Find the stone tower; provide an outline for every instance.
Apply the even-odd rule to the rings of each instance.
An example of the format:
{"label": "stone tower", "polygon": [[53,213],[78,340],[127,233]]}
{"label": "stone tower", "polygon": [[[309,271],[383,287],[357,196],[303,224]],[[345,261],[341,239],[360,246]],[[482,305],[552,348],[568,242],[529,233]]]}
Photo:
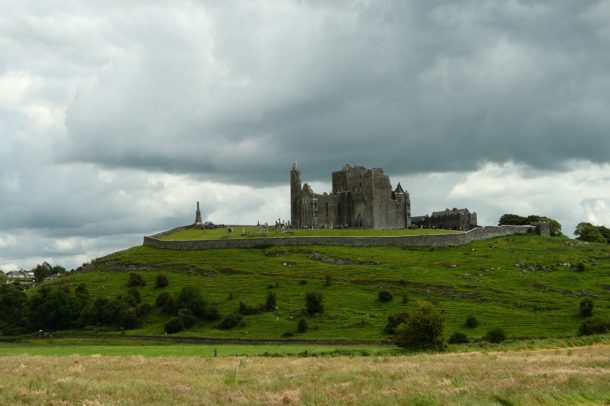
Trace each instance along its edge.
{"label": "stone tower", "polygon": [[195,223],[193,224],[197,225],[201,225],[203,224],[201,216],[201,213],[199,205],[199,201],[197,201],[196,214]]}
{"label": "stone tower", "polygon": [[301,184],[301,173],[298,167],[298,163],[295,161],[293,164],[290,174],[291,188],[291,226],[301,228],[301,193],[302,189]]}

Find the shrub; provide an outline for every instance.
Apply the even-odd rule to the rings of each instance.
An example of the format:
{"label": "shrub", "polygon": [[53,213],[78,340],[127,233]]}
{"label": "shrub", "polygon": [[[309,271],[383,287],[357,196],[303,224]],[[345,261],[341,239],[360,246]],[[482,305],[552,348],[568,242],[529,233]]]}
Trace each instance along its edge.
{"label": "shrub", "polygon": [[184,330],[184,326],[183,322],[180,318],[176,317],[171,319],[165,324],[164,328],[166,333],[170,334],[174,334],[180,332]]}
{"label": "shrub", "polygon": [[276,296],[275,292],[271,291],[269,291],[267,295],[266,302],[264,306],[265,310],[268,311],[272,311],[276,310]]}
{"label": "shrub", "polygon": [[151,305],[148,303],[141,303],[137,308],[137,313],[138,317],[143,318],[145,318],[149,314],[152,309],[152,305]]}
{"label": "shrub", "polygon": [[582,322],[579,328],[578,335],[589,335],[610,333],[610,321],[602,319],[598,317],[590,317]]}
{"label": "shrub", "polygon": [[242,324],[243,319],[241,315],[237,313],[231,313],[226,316],[222,320],[218,326],[218,328],[223,329],[230,329],[238,326]]}
{"label": "shrub", "polygon": [[380,302],[388,302],[392,300],[393,299],[393,295],[388,291],[380,291],[378,294],[378,298]]}
{"label": "shrub", "polygon": [[262,312],[262,306],[254,306],[248,305],[244,302],[240,302],[239,305],[238,313],[242,315],[252,315],[257,314]]}
{"label": "shrub", "polygon": [[328,274],[326,274],[325,277],[325,282],[324,286],[331,286],[332,282],[332,276]]}
{"label": "shrub", "polygon": [[212,321],[216,320],[220,320],[221,316],[218,308],[216,305],[212,305],[207,308],[205,318],[208,320]]}
{"label": "shrub", "polygon": [[469,341],[467,337],[464,333],[459,332],[455,332],[448,338],[448,343],[453,344],[457,344],[468,343]]}
{"label": "shrub", "polygon": [[129,287],[128,290],[126,300],[127,301],[133,306],[137,305],[137,304],[141,303],[141,295],[139,291],[134,287]]}
{"label": "shrub", "polygon": [[396,344],[402,347],[413,349],[428,349],[443,350],[443,344],[442,336],[443,324],[442,318],[431,302],[423,302],[418,304],[418,308],[409,312],[409,315],[405,323],[400,325],[396,332]]}
{"label": "shrub", "polygon": [[159,274],[156,276],[155,283],[155,287],[158,288],[163,288],[168,286],[169,282],[167,276],[164,274]]}
{"label": "shrub", "polygon": [[161,311],[166,314],[173,314],[175,311],[174,300],[172,295],[168,292],[163,292],[156,297],[155,304],[156,306],[161,308]]}
{"label": "shrub", "polygon": [[384,332],[388,333],[389,334],[395,334],[396,330],[397,327],[402,324],[405,323],[408,318],[408,313],[404,312],[400,312],[402,313],[398,313],[388,316],[388,321],[385,327],[384,328]]}
{"label": "shrub", "polygon": [[287,332],[282,333],[282,337],[285,338],[293,337],[294,335],[294,333],[290,331],[285,331]]}
{"label": "shrub", "polygon": [[206,312],[207,304],[201,295],[200,290],[197,288],[190,286],[185,286],[179,291],[178,295],[174,301],[175,303],[175,308],[180,309],[185,308],[190,310],[196,317],[203,318]]}
{"label": "shrub", "polygon": [[586,269],[586,267],[584,263],[581,262],[577,264],[574,270],[576,272],[584,272]]}
{"label": "shrub", "polygon": [[185,330],[193,326],[197,320],[190,309],[183,308],[178,311],[178,317],[182,322],[184,326]]}
{"label": "shrub", "polygon": [[311,315],[322,314],[324,309],[322,302],[323,301],[323,297],[320,293],[316,292],[308,292],[305,297],[306,301],[306,309],[307,313]]}
{"label": "shrub", "polygon": [[483,338],[484,340],[489,342],[492,343],[500,343],[506,340],[506,336],[504,332],[501,328],[495,328],[490,330],[489,330]]}
{"label": "shrub", "polygon": [[465,321],[464,326],[468,328],[476,328],[479,324],[478,319],[473,315],[468,315]]}
{"label": "shrub", "polygon": [[301,280],[299,283],[299,285],[307,285],[307,280]]}
{"label": "shrub", "polygon": [[130,287],[145,286],[145,283],[144,279],[141,274],[135,272],[131,272],[128,276],[128,286]]}
{"label": "shrub", "polygon": [[591,317],[593,312],[594,302],[589,298],[584,298],[580,301],[579,306],[579,311],[580,317],[584,318]]}
{"label": "shrub", "polygon": [[297,332],[302,333],[306,332],[307,331],[309,327],[307,321],[303,318],[299,320],[297,327]]}

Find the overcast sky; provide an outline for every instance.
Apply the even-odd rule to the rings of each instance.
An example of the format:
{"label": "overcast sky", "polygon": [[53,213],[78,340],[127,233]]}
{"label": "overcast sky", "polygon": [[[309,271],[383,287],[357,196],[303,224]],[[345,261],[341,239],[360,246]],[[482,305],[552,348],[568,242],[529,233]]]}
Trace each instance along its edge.
{"label": "overcast sky", "polygon": [[45,260],[71,268],[110,252],[140,244],[144,235],[194,221],[195,201],[201,201],[204,218],[219,223],[254,223],[289,217],[289,170],[293,161],[299,161],[303,177],[318,192],[330,191],[330,173],[346,163],[384,168],[394,186],[399,180],[410,193],[415,216],[448,207],[466,207],[477,212],[480,224],[496,224],[501,213],[548,215],[560,221],[569,236],[580,220],[610,226],[610,0],[344,1],[299,0],[233,1],[0,0],[0,269],[29,268]]}

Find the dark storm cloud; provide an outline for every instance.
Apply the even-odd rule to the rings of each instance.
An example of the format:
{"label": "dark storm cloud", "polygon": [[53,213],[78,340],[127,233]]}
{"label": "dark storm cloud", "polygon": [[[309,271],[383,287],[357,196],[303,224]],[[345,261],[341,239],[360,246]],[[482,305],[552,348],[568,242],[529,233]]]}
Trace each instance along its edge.
{"label": "dark storm cloud", "polygon": [[610,96],[610,63],[608,23],[598,16],[608,12],[608,2],[471,1],[456,3],[420,1],[404,2],[297,2],[203,3],[184,9],[135,7],[129,20],[111,14],[105,25],[113,33],[108,42],[96,45],[115,49],[93,80],[80,86],[75,101],[68,107],[66,121],[69,136],[61,146],[66,153],[62,159],[91,162],[109,167],[133,167],[195,173],[221,181],[237,183],[285,181],[286,168],[292,160],[300,160],[317,180],[345,162],[384,166],[390,172],[399,173],[473,169],[483,162],[518,161],[535,167],[561,169],[564,162],[573,158],[606,163],[610,150],[608,139]]}

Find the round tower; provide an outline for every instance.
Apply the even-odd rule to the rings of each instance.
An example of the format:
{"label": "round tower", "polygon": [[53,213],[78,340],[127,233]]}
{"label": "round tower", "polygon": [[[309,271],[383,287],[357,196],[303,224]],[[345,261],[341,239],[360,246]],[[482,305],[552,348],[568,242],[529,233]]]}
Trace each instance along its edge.
{"label": "round tower", "polygon": [[301,193],[302,189],[301,182],[301,173],[298,167],[298,163],[295,161],[292,166],[290,173],[291,189],[291,225],[294,227],[301,228]]}

